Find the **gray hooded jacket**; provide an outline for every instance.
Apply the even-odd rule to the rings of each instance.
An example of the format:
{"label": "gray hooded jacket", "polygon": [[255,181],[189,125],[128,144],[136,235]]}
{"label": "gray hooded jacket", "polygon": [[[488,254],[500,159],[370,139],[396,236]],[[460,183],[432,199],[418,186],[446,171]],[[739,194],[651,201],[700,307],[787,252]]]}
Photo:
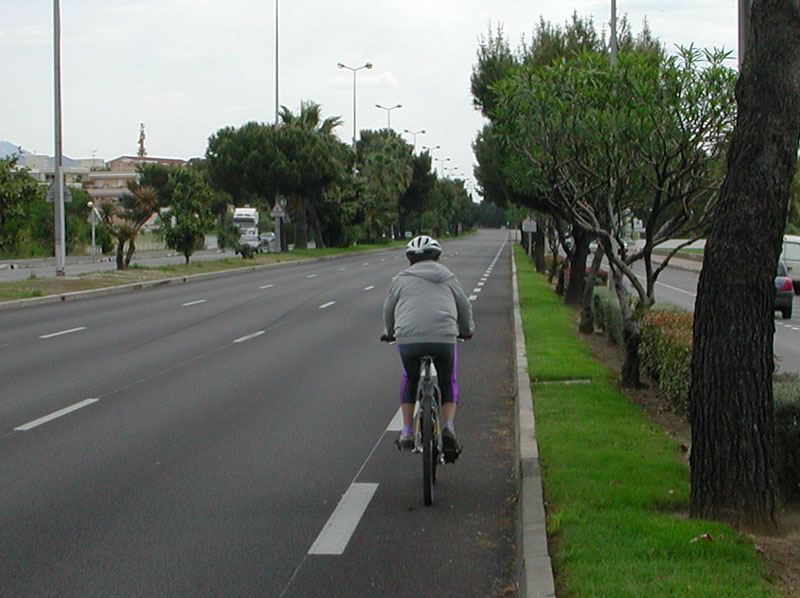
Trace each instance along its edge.
{"label": "gray hooded jacket", "polygon": [[426,342],[447,343],[455,343],[457,335],[470,336],[474,333],[474,325],[470,303],[459,282],[453,273],[443,265],[431,260],[425,260],[411,266],[394,277],[390,285],[389,292],[383,307],[384,324],[386,334],[395,337],[398,344],[405,344]]}

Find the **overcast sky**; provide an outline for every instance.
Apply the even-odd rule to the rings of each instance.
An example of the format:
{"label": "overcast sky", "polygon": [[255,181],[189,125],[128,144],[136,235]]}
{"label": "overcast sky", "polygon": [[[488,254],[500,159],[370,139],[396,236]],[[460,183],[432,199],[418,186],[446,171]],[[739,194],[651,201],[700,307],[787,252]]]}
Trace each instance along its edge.
{"label": "overcast sky", "polygon": [[[136,153],[140,122],[145,122],[147,155],[188,159],[205,155],[208,137],[225,126],[237,127],[249,121],[274,122],[275,98],[275,0],[61,0],[63,137],[65,155],[74,158],[113,158]],[[336,68],[338,61],[355,68],[371,61],[374,68],[357,73],[357,127],[375,129],[387,126],[387,112],[374,106],[403,106],[391,112],[391,125],[397,132],[427,130],[417,136],[417,147],[441,145],[433,155],[458,169],[453,175],[471,179],[474,160],[470,145],[484,120],[472,107],[469,80],[480,37],[500,23],[515,48],[524,34],[529,37],[540,17],[555,24],[563,24],[573,12],[593,17],[598,29],[608,29],[610,1],[583,0],[279,0],[279,102],[296,112],[304,99],[322,104],[323,116],[341,115],[340,137],[349,143],[353,133],[353,73]],[[0,0],[0,138],[36,153],[54,155],[53,62],[53,0]],[[737,0],[617,0],[618,16],[627,15],[635,33],[640,31],[645,17],[653,33],[670,49],[679,44],[731,49],[735,58],[737,38]]]}

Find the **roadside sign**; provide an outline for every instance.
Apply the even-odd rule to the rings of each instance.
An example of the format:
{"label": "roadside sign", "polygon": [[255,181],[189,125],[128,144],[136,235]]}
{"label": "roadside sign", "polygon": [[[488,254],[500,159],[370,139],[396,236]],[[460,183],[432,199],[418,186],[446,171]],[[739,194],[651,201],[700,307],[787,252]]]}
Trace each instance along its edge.
{"label": "roadside sign", "polygon": [[[46,196],[46,200],[51,203],[55,201],[55,195],[56,191],[55,186],[55,182],[53,182],[48,188]],[[70,188],[66,185],[64,185],[63,192],[64,202],[72,202],[72,196]]]}
{"label": "roadside sign", "polygon": [[526,218],[522,223],[522,232],[537,232],[537,225],[536,221],[530,218]]}
{"label": "roadside sign", "polygon": [[286,218],[286,213],[283,207],[280,202],[276,202],[271,212],[271,216],[274,218]]}

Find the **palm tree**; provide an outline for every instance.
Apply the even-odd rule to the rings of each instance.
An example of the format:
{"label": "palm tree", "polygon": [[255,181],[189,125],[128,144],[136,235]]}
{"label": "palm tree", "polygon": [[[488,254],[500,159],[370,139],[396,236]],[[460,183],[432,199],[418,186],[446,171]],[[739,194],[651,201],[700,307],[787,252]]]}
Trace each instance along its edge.
{"label": "palm tree", "polygon": [[313,210],[312,202],[322,196],[322,191],[334,183],[344,172],[343,166],[336,158],[335,144],[341,143],[334,135],[334,129],[342,124],[341,118],[337,116],[322,119],[320,105],[312,101],[303,101],[301,105],[300,112],[296,114],[284,106],[279,113],[281,123],[275,128],[276,142],[279,149],[276,168],[279,189],[289,197],[289,208],[295,219],[296,229],[295,247],[306,248],[308,239],[307,220],[309,210]]}
{"label": "palm tree", "polygon": [[[135,250],[135,239],[141,229],[147,221],[159,209],[159,195],[154,187],[133,184],[129,188],[131,193],[123,197],[120,204],[103,203],[100,208],[102,219],[110,234],[117,239],[116,265],[118,270],[125,270],[129,265]],[[127,252],[125,247],[127,242]]]}

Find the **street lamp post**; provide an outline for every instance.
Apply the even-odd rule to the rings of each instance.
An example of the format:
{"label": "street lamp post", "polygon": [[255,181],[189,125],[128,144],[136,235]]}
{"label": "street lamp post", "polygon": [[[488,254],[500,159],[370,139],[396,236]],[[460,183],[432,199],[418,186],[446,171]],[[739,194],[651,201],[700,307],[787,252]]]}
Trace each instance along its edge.
{"label": "street lamp post", "polygon": [[404,128],[404,132],[413,136],[413,139],[414,151],[416,151],[416,136],[419,134],[425,134],[426,132],[425,130],[413,131]]}
{"label": "street lamp post", "polygon": [[386,107],[379,104],[375,104],[375,107],[381,109],[385,110],[387,113],[387,128],[391,130],[391,121],[390,114],[391,116],[391,111],[398,108],[402,108],[402,104],[397,104],[391,107]]}
{"label": "street lamp post", "polygon": [[[352,143],[354,152],[357,156],[356,141],[356,76],[358,71],[364,69],[371,69],[373,65],[368,62],[359,67],[350,67],[340,62],[337,64],[338,68],[353,71],[353,134]],[[354,173],[356,170],[356,163],[354,163]]]}
{"label": "street lamp post", "polygon": [[445,159],[440,158],[436,158],[434,159],[440,163],[440,169],[441,175],[439,176],[444,176],[444,163],[450,161],[450,158],[443,158]]}
{"label": "street lamp post", "polygon": [[62,137],[61,114],[61,73],[60,44],[60,9],[59,0],[54,0],[54,102],[55,156],[54,161],[55,175],[54,187],[55,195],[54,199],[55,233],[55,258],[56,276],[65,276],[65,229],[64,182],[62,166]]}
{"label": "street lamp post", "polygon": [[752,9],[752,0],[738,0],[738,61],[739,71],[741,72],[747,48],[747,38],[750,24]]}
{"label": "street lamp post", "polygon": [[275,0],[275,123],[278,124],[279,120],[279,1]]}
{"label": "street lamp post", "polygon": [[617,35],[616,0],[611,0],[610,38],[610,62],[612,66],[616,66],[618,62],[617,53],[618,55]]}

